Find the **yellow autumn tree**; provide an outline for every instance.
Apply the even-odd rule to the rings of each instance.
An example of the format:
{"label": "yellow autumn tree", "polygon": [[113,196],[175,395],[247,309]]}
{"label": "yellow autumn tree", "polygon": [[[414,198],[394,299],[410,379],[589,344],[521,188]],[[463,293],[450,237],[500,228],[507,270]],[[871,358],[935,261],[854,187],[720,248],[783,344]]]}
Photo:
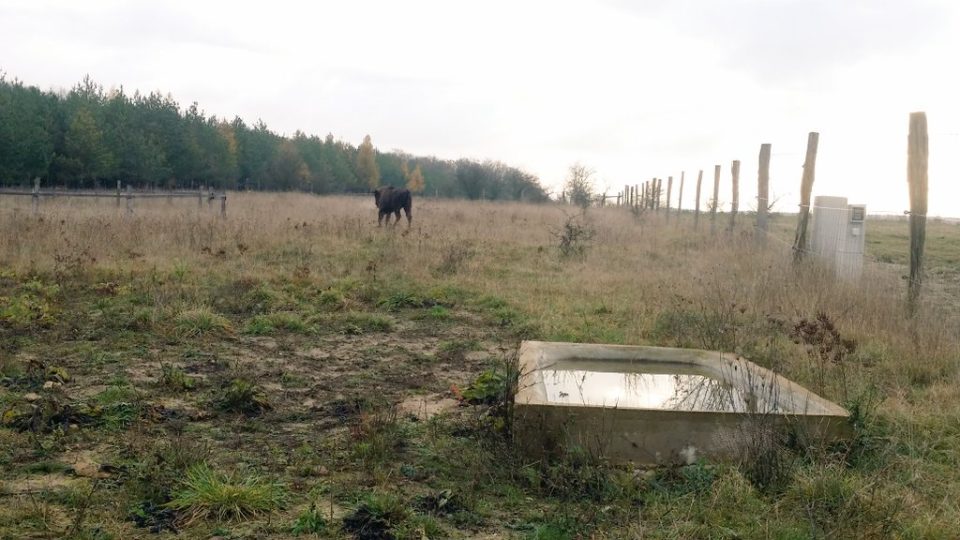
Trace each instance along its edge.
{"label": "yellow autumn tree", "polygon": [[375,152],[370,136],[366,135],[362,143],[358,148],[357,161],[356,166],[358,178],[366,183],[372,189],[379,187],[380,179],[380,175],[376,160]]}
{"label": "yellow autumn tree", "polygon": [[[412,192],[418,193],[423,191],[425,187],[425,183],[422,171],[420,166],[418,163],[412,172],[405,173],[406,181],[407,179],[406,187]],[[403,168],[407,169],[405,165]]]}

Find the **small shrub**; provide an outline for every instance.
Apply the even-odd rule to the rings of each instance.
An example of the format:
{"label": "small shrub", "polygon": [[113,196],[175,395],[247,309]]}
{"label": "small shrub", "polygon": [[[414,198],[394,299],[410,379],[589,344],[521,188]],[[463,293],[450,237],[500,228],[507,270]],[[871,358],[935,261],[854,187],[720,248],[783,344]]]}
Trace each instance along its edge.
{"label": "small shrub", "polygon": [[10,297],[0,297],[0,326],[6,325],[15,329],[27,329],[35,326],[42,327],[49,326],[54,320],[53,307],[47,299],[31,293],[23,293]]}
{"label": "small shrub", "polygon": [[818,391],[823,395],[829,378],[837,377],[841,390],[846,400],[846,361],[848,356],[856,351],[856,341],[844,339],[829,316],[823,312],[818,312],[814,319],[803,319],[796,323],[791,334],[797,344],[802,344],[809,358],[815,363]]}
{"label": "small shrub", "polygon": [[202,463],[190,468],[180,486],[174,493],[167,506],[185,514],[187,524],[200,519],[214,518],[219,521],[247,519],[262,514],[271,512],[283,506],[286,496],[282,486],[251,473],[241,477],[236,475],[228,476],[213,470],[208,464]]}
{"label": "small shrub", "polygon": [[302,534],[318,534],[322,533],[326,530],[327,524],[326,520],[316,507],[315,503],[312,503],[309,509],[300,514],[295,521],[291,529],[291,533],[298,536]]}
{"label": "small shrub", "polygon": [[271,409],[271,405],[262,390],[255,384],[243,378],[238,378],[231,381],[225,388],[221,397],[218,402],[218,407],[222,410],[250,415],[256,415]]}
{"label": "small shrub", "polygon": [[558,248],[562,258],[584,257],[590,242],[596,233],[589,225],[584,222],[583,216],[572,215],[567,217],[560,229],[551,231],[553,235],[558,241]]}
{"label": "small shrub", "polygon": [[465,401],[472,404],[493,404],[502,399],[507,389],[508,383],[508,374],[500,370],[490,369],[483,372],[469,385],[462,390],[461,394]]}

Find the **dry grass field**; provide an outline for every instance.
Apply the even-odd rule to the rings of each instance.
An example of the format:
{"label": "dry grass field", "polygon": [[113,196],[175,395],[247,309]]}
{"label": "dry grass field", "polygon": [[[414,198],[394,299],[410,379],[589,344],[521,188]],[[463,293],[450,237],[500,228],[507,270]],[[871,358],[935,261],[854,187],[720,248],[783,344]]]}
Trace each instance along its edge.
{"label": "dry grass field", "polygon": [[[416,199],[413,228],[378,229],[372,199],[291,194],[231,194],[227,220],[189,200],[138,202],[135,216],[127,218],[110,200],[45,200],[39,217],[30,215],[29,200],[0,199],[0,517],[0,538],[626,538],[941,538],[956,535],[960,516],[960,304],[956,283],[960,225],[930,223],[927,296],[915,317],[905,318],[905,222],[870,222],[866,274],[859,284],[840,283],[814,264],[792,266],[789,249],[793,219],[775,218],[767,250],[755,249],[747,215],[736,232],[711,235],[708,215],[694,233],[691,216],[638,215],[616,208],[593,208],[580,217],[572,207]],[[849,408],[855,435],[848,444],[821,449],[786,439],[741,463],[680,465],[644,470],[614,466],[574,449],[546,462],[519,455],[511,445],[509,409],[513,353],[524,338],[691,347],[738,352]]]}

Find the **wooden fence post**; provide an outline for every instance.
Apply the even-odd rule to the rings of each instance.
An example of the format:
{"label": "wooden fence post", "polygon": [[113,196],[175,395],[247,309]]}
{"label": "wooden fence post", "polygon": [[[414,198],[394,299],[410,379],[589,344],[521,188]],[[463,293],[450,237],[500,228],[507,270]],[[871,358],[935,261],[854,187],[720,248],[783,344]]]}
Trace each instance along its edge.
{"label": "wooden fence post", "polygon": [[910,115],[908,142],[908,178],[910,201],[910,272],[908,294],[908,310],[911,315],[916,311],[922,285],[923,262],[928,194],[928,144],[927,121],[925,112],[915,112]]}
{"label": "wooden fence post", "polygon": [[695,203],[694,226],[695,230],[699,230],[700,205],[701,199],[701,187],[703,176],[703,170],[701,169],[698,174],[695,196]]}
{"label": "wooden fence post", "polygon": [[771,151],[771,144],[765,143],[761,145],[759,156],[758,176],[757,215],[756,234],[755,238],[758,246],[766,246],[766,237],[768,229],[768,222],[767,217],[769,202],[769,170]]}
{"label": "wooden fence post", "polygon": [[117,180],[116,189],[116,205],[118,209],[120,207],[121,199],[121,193],[122,189],[121,180]]}
{"label": "wooden fence post", "polygon": [[678,222],[681,218],[682,206],[682,200],[684,188],[685,171],[681,171],[681,177],[679,187],[677,208]]}
{"label": "wooden fence post", "polygon": [[127,215],[133,216],[133,207],[132,205],[133,197],[130,184],[127,184],[126,189],[126,205]]}
{"label": "wooden fence post", "polygon": [[225,189],[221,194],[220,198],[221,202],[220,217],[225,220],[227,216],[227,197]]}
{"label": "wooden fence post", "polygon": [[739,180],[740,160],[734,160],[731,166],[732,188],[731,214],[730,219],[729,232],[732,233],[734,232],[739,205]]}
{"label": "wooden fence post", "polygon": [[39,213],[40,184],[40,178],[36,177],[34,180],[34,186],[32,192],[32,211],[35,216]]}
{"label": "wooden fence post", "polygon": [[815,177],[815,166],[819,134],[811,131],[808,135],[808,140],[801,184],[801,200],[798,219],[798,223],[793,246],[794,256],[794,263],[802,260],[807,250],[807,232],[810,210],[810,197]]}
{"label": "wooden fence post", "polygon": [[672,192],[673,178],[672,176],[668,176],[668,183],[665,204],[666,220],[669,224],[670,216],[670,205]]}
{"label": "wooden fence post", "polygon": [[654,189],[655,193],[654,208],[655,212],[659,212],[660,206],[660,202],[662,190],[662,179],[658,178],[656,181],[656,185]]}
{"label": "wooden fence post", "polygon": [[721,165],[715,165],[715,167],[713,197],[710,207],[711,217],[711,233],[716,233],[716,224],[717,212],[719,204],[718,200],[719,194],[719,186]]}

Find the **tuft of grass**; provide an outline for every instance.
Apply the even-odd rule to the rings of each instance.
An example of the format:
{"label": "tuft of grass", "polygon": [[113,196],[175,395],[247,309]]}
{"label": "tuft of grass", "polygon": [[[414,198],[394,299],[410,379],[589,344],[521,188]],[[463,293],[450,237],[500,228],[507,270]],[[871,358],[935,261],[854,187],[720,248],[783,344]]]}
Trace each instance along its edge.
{"label": "tuft of grass", "polygon": [[274,333],[279,330],[298,333],[303,333],[309,330],[309,326],[302,318],[299,314],[290,312],[277,312],[264,315],[257,315],[250,320],[244,330],[245,333],[253,335],[266,335]]}
{"label": "tuft of grass", "polygon": [[344,529],[362,539],[389,539],[396,538],[396,534],[400,528],[410,515],[410,511],[402,499],[395,495],[387,493],[367,494],[352,512],[343,519]]}
{"label": "tuft of grass", "polygon": [[399,291],[388,295],[380,303],[381,306],[391,311],[398,311],[407,308],[417,308],[424,307],[431,304],[431,302],[422,298],[414,293],[403,291]]}
{"label": "tuft of grass", "polygon": [[272,408],[271,404],[262,390],[254,383],[243,378],[235,378],[223,390],[222,394],[217,403],[218,407],[222,410],[240,413],[251,416],[259,414]]}
{"label": "tuft of grass", "polygon": [[282,486],[253,473],[229,476],[216,471],[204,462],[190,468],[180,486],[173,494],[167,506],[183,514],[188,524],[200,519],[214,519],[218,521],[241,520],[248,519],[280,509],[286,503],[286,493]]}
{"label": "tuft of grass", "polygon": [[210,307],[200,307],[182,311],[177,314],[175,321],[175,328],[178,334],[183,337],[193,337],[210,334],[224,334],[232,332],[232,326],[228,319],[221,315],[215,312]]}
{"label": "tuft of grass", "polygon": [[395,324],[392,318],[381,315],[363,312],[351,312],[339,317],[341,332],[348,335],[358,335],[370,332],[382,332],[384,333],[393,331]]}
{"label": "tuft of grass", "polygon": [[352,453],[368,468],[373,468],[394,458],[396,452],[406,445],[409,434],[401,422],[397,410],[392,407],[378,407],[371,411],[362,411],[358,417],[357,421],[351,428],[351,435],[355,442]]}
{"label": "tuft of grass", "polygon": [[176,391],[193,390],[196,385],[196,379],[188,376],[180,367],[165,363],[161,365],[161,373],[157,383],[161,386]]}

